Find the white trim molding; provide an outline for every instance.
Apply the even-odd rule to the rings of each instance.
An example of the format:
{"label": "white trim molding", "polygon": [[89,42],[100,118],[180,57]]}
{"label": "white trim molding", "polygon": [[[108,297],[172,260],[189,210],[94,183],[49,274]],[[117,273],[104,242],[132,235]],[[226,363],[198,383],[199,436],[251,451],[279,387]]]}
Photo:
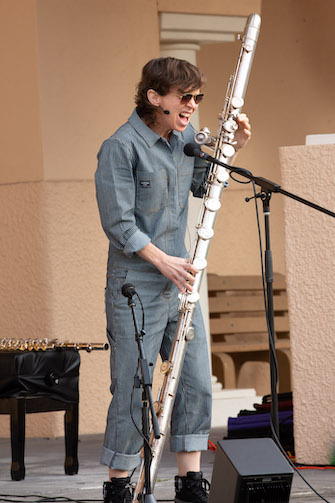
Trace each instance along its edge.
{"label": "white trim molding", "polygon": [[236,38],[236,34],[243,32],[246,23],[247,17],[235,16],[223,16],[194,14],[164,13],[160,13],[160,37],[161,43],[172,42],[193,42],[198,44],[228,42],[233,42]]}

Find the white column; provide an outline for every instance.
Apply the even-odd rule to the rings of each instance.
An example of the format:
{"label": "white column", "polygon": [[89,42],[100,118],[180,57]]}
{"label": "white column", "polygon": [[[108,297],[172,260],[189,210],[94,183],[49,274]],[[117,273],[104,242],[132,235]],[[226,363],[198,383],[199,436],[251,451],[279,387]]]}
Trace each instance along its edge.
{"label": "white column", "polygon": [[176,43],[171,42],[165,43],[167,42],[161,42],[160,47],[160,53],[162,57],[169,57],[167,56],[174,57],[180,59],[184,59],[195,65],[196,63],[196,53],[200,48],[200,44],[196,43],[190,43],[184,42]]}

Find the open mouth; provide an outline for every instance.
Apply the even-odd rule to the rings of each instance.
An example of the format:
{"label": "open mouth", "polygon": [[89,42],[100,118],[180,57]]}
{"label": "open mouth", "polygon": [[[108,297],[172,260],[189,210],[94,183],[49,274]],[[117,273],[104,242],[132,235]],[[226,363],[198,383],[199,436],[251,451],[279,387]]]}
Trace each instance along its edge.
{"label": "open mouth", "polygon": [[179,117],[182,123],[187,125],[189,121],[191,114],[189,113],[183,112],[179,114]]}

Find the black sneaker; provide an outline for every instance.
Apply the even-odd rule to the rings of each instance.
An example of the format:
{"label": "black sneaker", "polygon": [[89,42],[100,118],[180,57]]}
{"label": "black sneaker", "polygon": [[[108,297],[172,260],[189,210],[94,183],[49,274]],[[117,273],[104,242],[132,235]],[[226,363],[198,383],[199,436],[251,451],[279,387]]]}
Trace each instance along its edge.
{"label": "black sneaker", "polygon": [[182,477],[175,476],[175,486],[176,492],[175,503],[208,503],[208,492],[210,488],[210,484],[206,479],[202,478],[202,472],[187,472],[187,475]]}
{"label": "black sneaker", "polygon": [[104,482],[103,489],[103,493],[104,503],[131,503],[132,498],[130,490],[130,477],[126,477],[124,478],[111,478],[109,482]]}

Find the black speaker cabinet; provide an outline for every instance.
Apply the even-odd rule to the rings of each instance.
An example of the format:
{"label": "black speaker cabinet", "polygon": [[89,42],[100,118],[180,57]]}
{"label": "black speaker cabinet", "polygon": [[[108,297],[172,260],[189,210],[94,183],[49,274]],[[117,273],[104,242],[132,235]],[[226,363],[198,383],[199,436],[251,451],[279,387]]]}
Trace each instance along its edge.
{"label": "black speaker cabinet", "polygon": [[248,439],[231,439],[219,441],[217,445],[209,498],[209,503],[289,503],[293,473],[292,468],[277,446],[271,438],[250,438]]}

